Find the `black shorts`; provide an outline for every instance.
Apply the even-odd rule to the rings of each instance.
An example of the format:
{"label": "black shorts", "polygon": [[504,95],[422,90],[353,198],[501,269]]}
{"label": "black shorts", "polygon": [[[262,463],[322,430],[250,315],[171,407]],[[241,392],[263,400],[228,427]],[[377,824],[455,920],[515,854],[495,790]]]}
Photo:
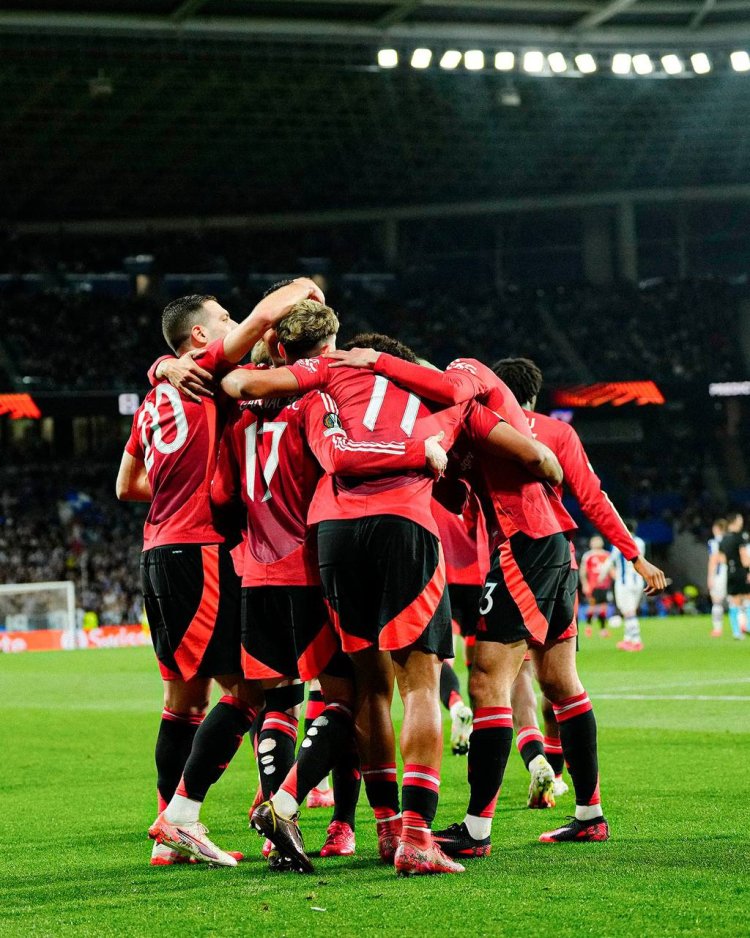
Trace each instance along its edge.
{"label": "black shorts", "polygon": [[240,584],[228,549],[222,545],[177,544],[153,548],[143,553],[141,560],[141,575],[144,604],[154,647],[162,675],[166,680],[183,679],[240,673]]}
{"label": "black shorts", "polygon": [[318,529],[318,553],[324,596],[345,652],[350,654],[371,647],[389,651],[411,647],[445,658],[453,656],[450,607],[445,581],[445,564],[439,539],[422,526],[400,516],[380,515],[363,518],[320,522]]}
{"label": "black shorts", "polygon": [[735,571],[729,571],[727,578],[727,596],[741,596],[750,595],[750,585],[747,580],[748,571],[743,568]]}
{"label": "black shorts", "polygon": [[592,604],[604,604],[612,601],[611,592],[605,588],[594,588],[589,601]]}
{"label": "black shorts", "polygon": [[324,672],[333,676],[352,677],[351,661],[343,653],[337,637],[331,625],[320,587],[314,586],[269,586],[265,587],[243,587],[242,592],[241,634],[242,640],[242,662],[244,677],[252,679],[271,679],[279,677],[298,677],[305,681],[312,680]]}
{"label": "black shorts", "polygon": [[535,539],[518,531],[493,554],[490,570],[485,585],[476,640],[510,644],[523,640],[536,645],[543,645],[575,636],[577,632],[576,622],[577,570],[572,568],[569,542],[562,533]]}
{"label": "black shorts", "polygon": [[470,637],[476,635],[479,618],[479,609],[484,591],[482,586],[459,584],[448,584],[452,619],[458,624],[462,637]]}

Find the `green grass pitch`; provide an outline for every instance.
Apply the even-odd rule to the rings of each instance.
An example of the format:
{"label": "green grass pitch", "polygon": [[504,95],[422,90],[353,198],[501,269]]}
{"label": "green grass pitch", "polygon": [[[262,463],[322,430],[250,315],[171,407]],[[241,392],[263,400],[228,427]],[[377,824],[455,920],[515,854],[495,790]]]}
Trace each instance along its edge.
{"label": "green grass pitch", "polygon": [[[318,860],[313,876],[269,874],[259,855],[261,841],[247,829],[246,810],[256,782],[247,744],[207,800],[203,816],[220,846],[245,851],[252,859],[233,870],[201,866],[150,868],[146,829],[155,814],[153,746],[160,710],[160,683],[149,648],[0,656],[3,715],[0,732],[3,809],[0,831],[0,935],[132,936],[352,936],[382,934],[433,936],[625,936],[750,935],[750,851],[748,847],[750,743],[750,643],[710,638],[708,618],[671,618],[644,622],[645,653],[617,653],[613,639],[582,639],[578,665],[598,717],[603,801],[613,835],[607,844],[546,846],[535,839],[573,811],[572,795],[561,798],[556,809],[543,812],[525,810],[525,771],[514,751],[495,819],[492,857],[470,862],[464,876],[403,880],[378,863],[371,817],[363,796],[358,816],[358,855],[352,859]],[[466,804],[466,760],[445,755],[438,825],[461,819]],[[303,828],[311,852],[322,844],[328,811],[303,812]]]}

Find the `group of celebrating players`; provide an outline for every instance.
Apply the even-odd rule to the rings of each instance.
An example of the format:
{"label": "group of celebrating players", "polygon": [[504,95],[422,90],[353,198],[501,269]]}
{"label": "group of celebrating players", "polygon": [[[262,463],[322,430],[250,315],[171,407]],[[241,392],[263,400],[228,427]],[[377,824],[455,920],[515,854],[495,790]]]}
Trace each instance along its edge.
{"label": "group of celebrating players", "polygon": [[[611,565],[640,578],[649,595],[665,587],[664,573],[650,562],[607,498],[572,427],[534,412],[542,374],[528,359],[505,359],[491,369],[475,359],[457,359],[441,373],[393,338],[369,333],[337,351],[338,319],[314,281],[302,278],[275,286],[239,325],[212,296],[184,296],[164,309],[162,329],[173,354],[159,359],[148,372],[151,389],[136,414],[117,478],[118,498],[149,502],[141,569],[144,602],[164,686],[164,706],[156,744],[158,816],[150,829],[153,865],[199,861],[234,867],[242,855],[218,848],[199,819],[202,803],[249,732],[254,742],[261,786],[250,813],[272,870],[312,871],[298,822],[300,805],[331,772],[336,805],[321,856],[355,853],[355,811],[362,781],[375,817],[380,858],[402,875],[464,872],[459,860],[489,855],[494,810],[514,737],[530,774],[529,807],[551,807],[567,788],[561,778],[564,760],[575,791],[575,815],[566,825],[540,835],[542,843],[607,840],[610,832],[601,807],[595,716],[576,669],[578,575],[570,538],[577,527],[561,503],[562,477],[595,527],[614,545]],[[440,699],[451,712],[453,751],[468,754],[468,804],[464,820],[434,832],[443,751]],[[462,628],[470,666],[469,709],[448,661],[453,655],[452,621]],[[295,756],[304,682],[319,680],[320,691],[304,738]],[[404,706],[399,745],[404,768],[399,789],[391,708],[395,686]],[[539,728],[532,674],[543,692],[544,735]],[[212,680],[224,694],[208,712]],[[252,349],[253,363],[239,365]]]}

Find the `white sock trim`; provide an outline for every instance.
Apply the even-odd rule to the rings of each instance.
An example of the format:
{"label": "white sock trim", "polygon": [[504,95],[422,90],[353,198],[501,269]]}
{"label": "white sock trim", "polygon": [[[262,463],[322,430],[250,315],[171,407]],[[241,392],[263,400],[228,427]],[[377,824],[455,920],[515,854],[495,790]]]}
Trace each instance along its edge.
{"label": "white sock trim", "polygon": [[471,837],[478,840],[484,839],[490,836],[492,827],[492,818],[487,818],[474,816],[467,814],[463,820]]}
{"label": "white sock trim", "polygon": [[271,799],[272,804],[277,814],[286,819],[290,819],[299,811],[299,804],[289,793],[281,788]]}
{"label": "white sock trim", "polygon": [[164,815],[167,821],[174,824],[189,825],[196,824],[199,820],[202,803],[185,797],[176,793],[165,810]]}

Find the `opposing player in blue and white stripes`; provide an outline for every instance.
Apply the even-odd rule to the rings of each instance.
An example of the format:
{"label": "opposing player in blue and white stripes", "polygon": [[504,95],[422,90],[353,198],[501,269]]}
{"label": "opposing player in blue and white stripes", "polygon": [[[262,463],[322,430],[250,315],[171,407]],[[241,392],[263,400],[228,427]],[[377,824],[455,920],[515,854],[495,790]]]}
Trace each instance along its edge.
{"label": "opposing player in blue and white stripes", "polygon": [[[610,573],[614,578],[614,598],[617,609],[624,621],[624,639],[617,644],[617,649],[636,652],[643,650],[638,613],[644,590],[645,582],[635,569],[632,562],[627,560],[618,548],[612,547],[609,559],[602,567],[600,574],[600,583]],[[627,521],[626,525],[638,548],[639,557],[645,556],[645,542],[635,535],[635,524]]]}
{"label": "opposing player in blue and white stripes", "polygon": [[722,636],[724,615],[727,596],[727,565],[720,550],[721,539],[727,533],[727,520],[719,517],[712,526],[713,537],[708,541],[708,559],[707,584],[712,603],[711,615],[712,619],[712,637],[718,637]]}

